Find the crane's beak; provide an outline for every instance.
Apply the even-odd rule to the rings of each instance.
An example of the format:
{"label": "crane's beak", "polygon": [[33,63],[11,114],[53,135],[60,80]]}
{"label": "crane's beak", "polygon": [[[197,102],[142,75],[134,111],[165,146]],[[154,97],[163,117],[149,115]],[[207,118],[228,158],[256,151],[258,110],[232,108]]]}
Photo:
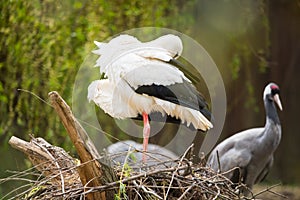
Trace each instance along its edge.
{"label": "crane's beak", "polygon": [[273,98],[276,103],[281,111],[282,110],[283,110],[279,95],[277,94],[275,94]]}

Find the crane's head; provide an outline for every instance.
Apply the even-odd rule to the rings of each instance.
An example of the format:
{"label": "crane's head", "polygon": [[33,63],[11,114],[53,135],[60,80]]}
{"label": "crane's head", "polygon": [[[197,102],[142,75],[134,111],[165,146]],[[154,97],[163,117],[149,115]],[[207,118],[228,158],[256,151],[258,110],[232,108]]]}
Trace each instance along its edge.
{"label": "crane's head", "polygon": [[280,110],[284,109],[282,107],[282,105],[280,100],[279,93],[280,93],[279,86],[274,83],[269,83],[265,88],[263,96],[264,99],[267,100],[275,102]]}

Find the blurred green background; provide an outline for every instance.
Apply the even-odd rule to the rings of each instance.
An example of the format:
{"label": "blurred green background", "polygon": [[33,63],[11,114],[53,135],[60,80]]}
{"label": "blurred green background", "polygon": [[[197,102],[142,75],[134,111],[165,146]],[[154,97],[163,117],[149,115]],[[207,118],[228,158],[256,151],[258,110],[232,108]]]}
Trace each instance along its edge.
{"label": "blurred green background", "polygon": [[[30,134],[44,138],[52,144],[63,147],[73,155],[75,155],[74,149],[68,138],[64,129],[52,108],[32,95],[16,90],[19,88],[29,90],[45,100],[49,91],[57,90],[70,105],[72,101],[72,92],[76,74],[85,57],[95,48],[93,40],[103,41],[116,34],[129,29],[147,26],[170,28],[183,33],[197,40],[210,54],[221,72],[226,88],[228,107],[226,119],[221,140],[240,130],[264,124],[265,117],[262,99],[262,92],[265,85],[270,81],[276,82],[281,87],[281,98],[284,110],[279,113],[282,124],[283,132],[282,141],[275,155],[275,162],[267,181],[272,182],[281,181],[285,184],[294,185],[300,184],[300,152],[298,144],[300,140],[299,118],[300,86],[300,2],[295,0],[248,0],[244,1],[236,0],[195,0],[149,1],[127,0],[112,1],[98,0],[85,1],[71,0],[58,1],[50,0],[37,1],[6,0],[1,2],[0,27],[0,157],[0,177],[5,177],[11,174],[5,170],[24,170],[30,166],[22,153],[11,148],[8,144],[9,138],[13,135],[28,140]],[[0,196],[15,187],[16,183],[0,184]],[[124,140],[126,136],[120,135],[112,126],[109,131]],[[106,126],[111,126],[109,121]]]}

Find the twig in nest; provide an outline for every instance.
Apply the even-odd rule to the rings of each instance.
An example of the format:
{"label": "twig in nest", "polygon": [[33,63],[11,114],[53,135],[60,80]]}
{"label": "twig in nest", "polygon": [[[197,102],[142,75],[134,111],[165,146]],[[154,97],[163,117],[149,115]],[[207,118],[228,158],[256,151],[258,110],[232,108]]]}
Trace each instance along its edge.
{"label": "twig in nest", "polygon": [[173,173],[172,176],[172,178],[168,187],[165,198],[163,199],[167,199],[170,189],[170,188],[172,185],[174,179],[175,173],[177,173],[180,166],[181,165],[182,165],[183,160],[187,154],[191,149],[192,147],[193,149],[193,145],[194,144],[190,145],[184,153],[180,160],[176,169]]}
{"label": "twig in nest", "polygon": [[221,173],[222,170],[221,169],[220,159],[218,149],[216,152],[217,156],[218,168],[218,169]]}
{"label": "twig in nest", "polygon": [[287,196],[281,194],[274,191],[272,191],[272,189],[281,185],[281,183],[277,183],[279,184],[276,184],[272,186],[266,188],[259,192],[254,195],[253,196],[254,199],[258,196],[266,192],[269,192],[275,195],[279,196],[283,198],[288,199],[288,197],[285,197]]}
{"label": "twig in nest", "polygon": [[150,188],[146,189],[147,188],[143,185],[141,185],[141,186],[137,184],[135,180],[133,182],[135,186],[138,186],[136,187],[140,188],[146,193],[152,194],[154,196],[159,199],[164,199],[158,195],[151,189]]}
{"label": "twig in nest", "polygon": [[196,185],[194,183],[190,185],[183,193],[178,199],[179,200],[183,199],[188,192]]}
{"label": "twig in nest", "polygon": [[32,138],[32,141],[35,145],[39,146],[42,150],[43,148],[44,153],[45,151],[53,161],[55,164],[57,168],[58,171],[59,169],[60,180],[61,178],[61,183],[62,193],[66,192],[65,191],[65,188],[64,179],[61,168],[56,159],[57,158],[54,158],[52,154],[48,151],[48,149],[41,145]]}

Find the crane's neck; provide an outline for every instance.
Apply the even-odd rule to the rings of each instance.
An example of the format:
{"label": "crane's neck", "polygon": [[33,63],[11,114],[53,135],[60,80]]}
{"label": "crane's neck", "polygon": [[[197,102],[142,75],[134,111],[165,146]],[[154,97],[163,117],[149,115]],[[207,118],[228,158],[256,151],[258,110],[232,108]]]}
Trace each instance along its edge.
{"label": "crane's neck", "polygon": [[264,99],[264,100],[266,115],[266,125],[271,122],[272,122],[276,125],[279,125],[280,127],[280,121],[278,116],[276,107],[275,106],[274,101],[270,100],[267,98]]}
{"label": "crane's neck", "polygon": [[265,125],[263,134],[261,139],[262,139],[266,153],[268,151],[272,152],[276,149],[280,142],[281,138],[281,127],[279,118],[277,112],[277,110],[273,101],[268,99],[264,99],[266,114],[266,123]]}

